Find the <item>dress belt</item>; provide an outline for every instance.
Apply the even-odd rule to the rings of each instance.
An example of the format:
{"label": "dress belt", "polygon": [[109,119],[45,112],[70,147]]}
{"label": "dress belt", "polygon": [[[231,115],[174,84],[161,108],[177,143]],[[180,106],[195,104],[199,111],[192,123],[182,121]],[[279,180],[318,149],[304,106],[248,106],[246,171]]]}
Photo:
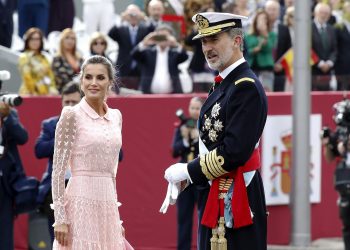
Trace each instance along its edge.
{"label": "dress belt", "polygon": [[72,177],[78,176],[82,176],[97,177],[105,177],[114,178],[113,174],[111,173],[106,172],[90,171],[78,170],[80,171],[72,171]]}

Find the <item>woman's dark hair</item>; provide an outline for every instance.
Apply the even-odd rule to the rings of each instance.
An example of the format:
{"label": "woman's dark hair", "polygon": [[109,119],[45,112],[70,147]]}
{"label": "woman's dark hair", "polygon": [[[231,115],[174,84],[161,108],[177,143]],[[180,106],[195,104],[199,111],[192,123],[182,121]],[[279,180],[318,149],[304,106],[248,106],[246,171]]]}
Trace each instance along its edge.
{"label": "woman's dark hair", "polygon": [[33,27],[29,29],[25,32],[25,33],[23,37],[24,41],[24,51],[29,50],[29,42],[32,38],[34,34],[38,34],[40,35],[40,39],[41,45],[40,43],[39,51],[42,51],[43,49],[43,34],[41,30],[37,28]]}
{"label": "woman's dark hair", "polygon": [[251,33],[255,35],[260,35],[259,32],[257,28],[258,21],[258,17],[261,15],[265,15],[266,17],[267,26],[268,30],[269,30],[271,26],[270,25],[270,21],[268,17],[269,17],[267,13],[264,9],[258,9],[256,12],[255,17],[254,15],[253,22],[251,28]]}

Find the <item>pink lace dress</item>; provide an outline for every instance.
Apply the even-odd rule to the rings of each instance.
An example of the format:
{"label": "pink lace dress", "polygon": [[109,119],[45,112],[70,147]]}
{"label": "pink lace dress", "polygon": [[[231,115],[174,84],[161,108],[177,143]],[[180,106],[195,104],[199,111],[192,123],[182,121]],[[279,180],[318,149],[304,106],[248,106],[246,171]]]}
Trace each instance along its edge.
{"label": "pink lace dress", "polygon": [[[69,224],[69,242],[68,247],[63,247],[55,240],[52,249],[97,250],[126,250],[125,241],[122,235],[115,184],[115,177],[117,172],[119,151],[122,143],[121,129],[122,125],[122,117],[119,110],[109,108],[105,105],[107,112],[102,118],[95,112],[83,98],[77,106],[64,108],[56,129],[52,179],[53,204],[55,219],[55,225]],[[72,175],[65,189],[64,177],[67,167],[71,169]]]}

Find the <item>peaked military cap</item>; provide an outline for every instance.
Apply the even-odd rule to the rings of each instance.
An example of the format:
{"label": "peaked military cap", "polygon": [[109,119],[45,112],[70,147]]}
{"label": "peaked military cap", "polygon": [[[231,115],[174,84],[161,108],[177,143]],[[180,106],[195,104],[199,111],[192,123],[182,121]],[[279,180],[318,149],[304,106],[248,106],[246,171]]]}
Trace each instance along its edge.
{"label": "peaked military cap", "polygon": [[196,14],[192,17],[192,20],[196,25],[198,29],[198,33],[193,39],[193,40],[208,36],[214,35],[224,31],[230,28],[242,28],[242,24],[241,19],[247,19],[247,17],[233,14],[229,13],[213,12],[205,12]]}

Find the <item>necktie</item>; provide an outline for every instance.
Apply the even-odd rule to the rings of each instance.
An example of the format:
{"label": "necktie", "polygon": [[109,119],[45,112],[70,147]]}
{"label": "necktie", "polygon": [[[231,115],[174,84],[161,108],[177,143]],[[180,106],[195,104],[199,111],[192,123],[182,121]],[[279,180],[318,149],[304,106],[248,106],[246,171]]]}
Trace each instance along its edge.
{"label": "necktie", "polygon": [[322,26],[321,28],[321,32],[320,32],[323,48],[326,50],[328,47],[328,36],[326,27]]}

